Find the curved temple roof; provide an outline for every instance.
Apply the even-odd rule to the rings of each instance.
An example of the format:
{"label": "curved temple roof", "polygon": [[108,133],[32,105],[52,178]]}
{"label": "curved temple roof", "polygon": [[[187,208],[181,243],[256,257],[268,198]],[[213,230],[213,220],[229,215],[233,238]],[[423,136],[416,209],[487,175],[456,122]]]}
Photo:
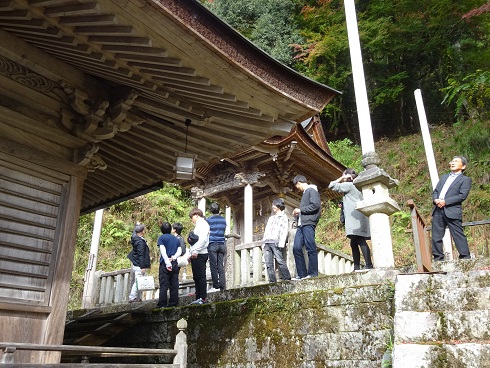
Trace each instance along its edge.
{"label": "curved temple roof", "polygon": [[287,136],[297,123],[316,114],[334,97],[337,91],[302,76],[275,61],[238,34],[194,0],[10,0],[0,5],[0,136],[16,144],[41,151],[56,158],[72,161],[89,169],[82,198],[82,212],[88,212],[155,188],[161,181],[176,182],[174,175],[175,156],[185,150],[185,120],[190,118],[187,153],[197,154],[197,168],[202,168],[260,144],[267,147],[269,137]]}
{"label": "curved temple roof", "polygon": [[[292,180],[296,174],[304,174],[309,183],[317,185],[319,191],[323,196],[331,199],[339,197],[339,193],[328,190],[328,184],[340,176],[345,167],[331,156],[325,138],[320,120],[315,117],[304,128],[301,123],[297,123],[286,136],[276,136],[266,140],[258,145],[252,146],[220,162],[201,167],[197,171],[199,186],[192,188],[194,195],[221,199],[231,206],[243,202],[243,187],[246,182],[254,183],[254,201],[259,202],[263,200],[270,201],[280,194],[290,206],[297,206],[301,198],[301,193],[293,189]],[[186,187],[192,187],[195,181],[181,183]]]}

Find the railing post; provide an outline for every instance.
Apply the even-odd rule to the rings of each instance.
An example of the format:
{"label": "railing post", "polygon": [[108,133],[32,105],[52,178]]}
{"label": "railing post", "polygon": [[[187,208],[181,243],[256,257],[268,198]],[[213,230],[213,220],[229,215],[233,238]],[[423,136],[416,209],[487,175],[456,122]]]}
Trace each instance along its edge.
{"label": "railing post", "polygon": [[179,330],[178,334],[176,335],[176,339],[174,349],[177,350],[177,353],[173,360],[173,364],[179,364],[179,368],[186,368],[187,364],[187,352],[188,348],[187,341],[187,337],[185,332],[187,328],[187,321],[184,319],[180,319],[177,323],[177,327]]}
{"label": "railing post", "polygon": [[325,252],[322,250],[321,250],[317,252],[318,256],[318,272],[322,274],[325,274],[325,260],[324,262],[325,256]]}
{"label": "railing post", "polygon": [[100,284],[99,297],[98,304],[100,305],[105,303],[106,286],[107,282],[107,277],[101,276],[100,279]]}
{"label": "railing post", "polygon": [[123,282],[124,278],[122,274],[118,274],[116,277],[116,288],[114,298],[114,303],[119,303],[123,302],[124,297],[123,294]]}
{"label": "railing post", "polygon": [[114,277],[112,276],[108,276],[110,277],[107,277],[106,287],[106,291],[104,300],[105,304],[111,304],[113,299],[114,291]]}
{"label": "railing post", "polygon": [[241,262],[241,280],[240,285],[244,286],[249,284],[250,276],[250,253],[248,249],[242,249],[240,254]]}
{"label": "railing post", "polygon": [[132,284],[130,284],[130,276],[131,272],[128,272],[124,274],[123,287],[123,297],[122,302],[126,303],[129,299],[130,289],[131,291]]}
{"label": "railing post", "polygon": [[346,263],[344,258],[340,258],[339,261],[339,274],[346,273],[346,266],[345,268]]}
{"label": "railing post", "polygon": [[234,286],[240,286],[241,280],[241,271],[242,273],[241,266],[241,251],[234,250],[235,255],[234,260]]}
{"label": "railing post", "polygon": [[254,284],[258,282],[262,281],[263,264],[262,259],[262,250],[260,246],[255,246],[252,251],[253,257],[253,282]]}
{"label": "railing post", "polygon": [[3,354],[1,358],[0,359],[0,364],[13,364],[14,362],[14,353],[16,350],[16,348],[8,347],[6,347],[3,352]]}
{"label": "railing post", "polygon": [[291,228],[288,233],[287,249],[287,253],[286,262],[287,266],[290,271],[292,277],[296,276],[296,267],[293,253],[294,237],[295,239],[296,230],[295,228]]}

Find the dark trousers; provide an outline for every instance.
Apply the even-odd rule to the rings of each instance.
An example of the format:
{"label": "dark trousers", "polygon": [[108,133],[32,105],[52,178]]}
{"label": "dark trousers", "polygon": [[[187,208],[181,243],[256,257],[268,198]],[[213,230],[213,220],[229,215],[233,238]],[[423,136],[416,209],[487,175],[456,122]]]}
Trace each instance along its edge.
{"label": "dark trousers", "polygon": [[[159,293],[159,299],[157,305],[158,308],[163,307],[170,307],[178,305],[179,279],[179,269],[176,261],[172,261],[172,271],[168,271],[164,262],[160,263],[159,270],[159,282],[160,286]],[[169,290],[170,297],[167,304],[167,291]]]}
{"label": "dark trousers", "polygon": [[360,270],[360,253],[359,248],[360,246],[365,262],[366,268],[372,268],[373,266],[372,264],[370,250],[365,238],[361,236],[349,235],[348,237],[350,240],[350,246],[351,246],[354,263],[354,270]]}
{"label": "dark trousers", "polygon": [[226,284],[225,280],[225,276],[224,263],[226,252],[226,247],[225,243],[212,242],[208,246],[208,252],[210,268],[211,275],[213,282],[213,288],[218,289],[224,289]]}
{"label": "dark trousers", "polygon": [[207,299],[207,290],[206,269],[206,265],[208,258],[208,254],[198,254],[196,258],[191,259],[191,266],[193,274],[193,279],[195,283],[195,287],[196,293],[195,292],[196,299]]}
{"label": "dark trousers", "polygon": [[434,261],[444,261],[443,241],[446,225],[449,229],[450,233],[454,240],[455,245],[458,251],[460,259],[466,259],[471,258],[467,239],[464,233],[461,219],[453,219],[449,218],[445,215],[444,210],[440,208],[436,208],[433,214],[432,221],[432,250]]}
{"label": "dark trousers", "polygon": [[[298,227],[296,233],[294,241],[293,250],[297,271],[297,275],[300,277],[304,277],[308,275],[313,277],[318,275],[318,258],[315,240],[315,225],[303,225]],[[304,245],[308,255],[308,269],[306,268],[306,264],[303,252],[303,247]]]}
{"label": "dark trousers", "polygon": [[291,278],[289,271],[283,256],[283,248],[279,248],[276,244],[272,243],[265,243],[264,248],[264,254],[265,262],[269,280],[271,282],[277,282],[276,275],[274,265],[274,258],[278,265],[282,280],[290,280]]}

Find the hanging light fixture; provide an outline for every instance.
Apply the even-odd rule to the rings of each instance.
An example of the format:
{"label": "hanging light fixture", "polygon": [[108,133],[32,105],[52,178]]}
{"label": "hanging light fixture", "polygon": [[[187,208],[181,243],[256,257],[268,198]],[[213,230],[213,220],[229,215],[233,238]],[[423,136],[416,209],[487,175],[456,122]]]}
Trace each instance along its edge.
{"label": "hanging light fixture", "polygon": [[183,153],[177,154],[176,165],[174,166],[175,174],[175,179],[194,179],[195,173],[195,169],[194,165],[195,163],[196,155],[190,154],[187,153],[188,133],[189,126],[191,125],[191,119],[186,119],[185,122],[186,129],[185,142],[185,152]]}

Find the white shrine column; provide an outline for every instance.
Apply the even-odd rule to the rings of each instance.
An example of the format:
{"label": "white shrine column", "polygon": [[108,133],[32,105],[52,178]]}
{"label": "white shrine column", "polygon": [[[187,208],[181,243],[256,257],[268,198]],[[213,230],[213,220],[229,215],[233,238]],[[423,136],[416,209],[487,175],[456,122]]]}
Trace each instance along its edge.
{"label": "white shrine column", "polygon": [[96,269],[98,252],[104,209],[101,209],[96,211],[94,222],[90,251],[88,263],[85,273],[84,282],[84,289],[82,299],[82,308],[90,308],[94,306],[93,295]]}
{"label": "white shrine column", "polygon": [[203,213],[204,217],[206,217],[206,198],[202,197],[203,198],[199,198],[198,203],[198,207]]}
{"label": "white shrine column", "polygon": [[253,190],[251,184],[246,184],[244,188],[244,229],[243,231],[244,235],[243,239],[243,243],[249,243],[253,242]]}
{"label": "white shrine column", "polygon": [[227,206],[225,208],[225,215],[226,225],[225,234],[230,234],[231,230],[231,207]]}
{"label": "white shrine column", "polygon": [[397,181],[392,178],[377,166],[381,161],[375,152],[369,108],[365,82],[354,0],[344,0],[348,35],[358,116],[363,157],[362,164],[365,169],[354,181],[355,186],[363,192],[363,201],[357,202],[356,209],[369,217],[373,255],[373,263],[375,268],[394,268],[394,260],[389,215],[399,211],[398,204],[389,197],[388,189],[397,185]]}
{"label": "white shrine column", "polygon": [[[432,145],[429,129],[422,97],[421,90],[417,88],[414,92],[421,130],[425,150],[427,159],[432,188],[434,190],[439,180],[439,177]],[[454,258],[452,248],[450,232],[447,227],[443,239],[443,250],[447,260],[453,260]]]}

